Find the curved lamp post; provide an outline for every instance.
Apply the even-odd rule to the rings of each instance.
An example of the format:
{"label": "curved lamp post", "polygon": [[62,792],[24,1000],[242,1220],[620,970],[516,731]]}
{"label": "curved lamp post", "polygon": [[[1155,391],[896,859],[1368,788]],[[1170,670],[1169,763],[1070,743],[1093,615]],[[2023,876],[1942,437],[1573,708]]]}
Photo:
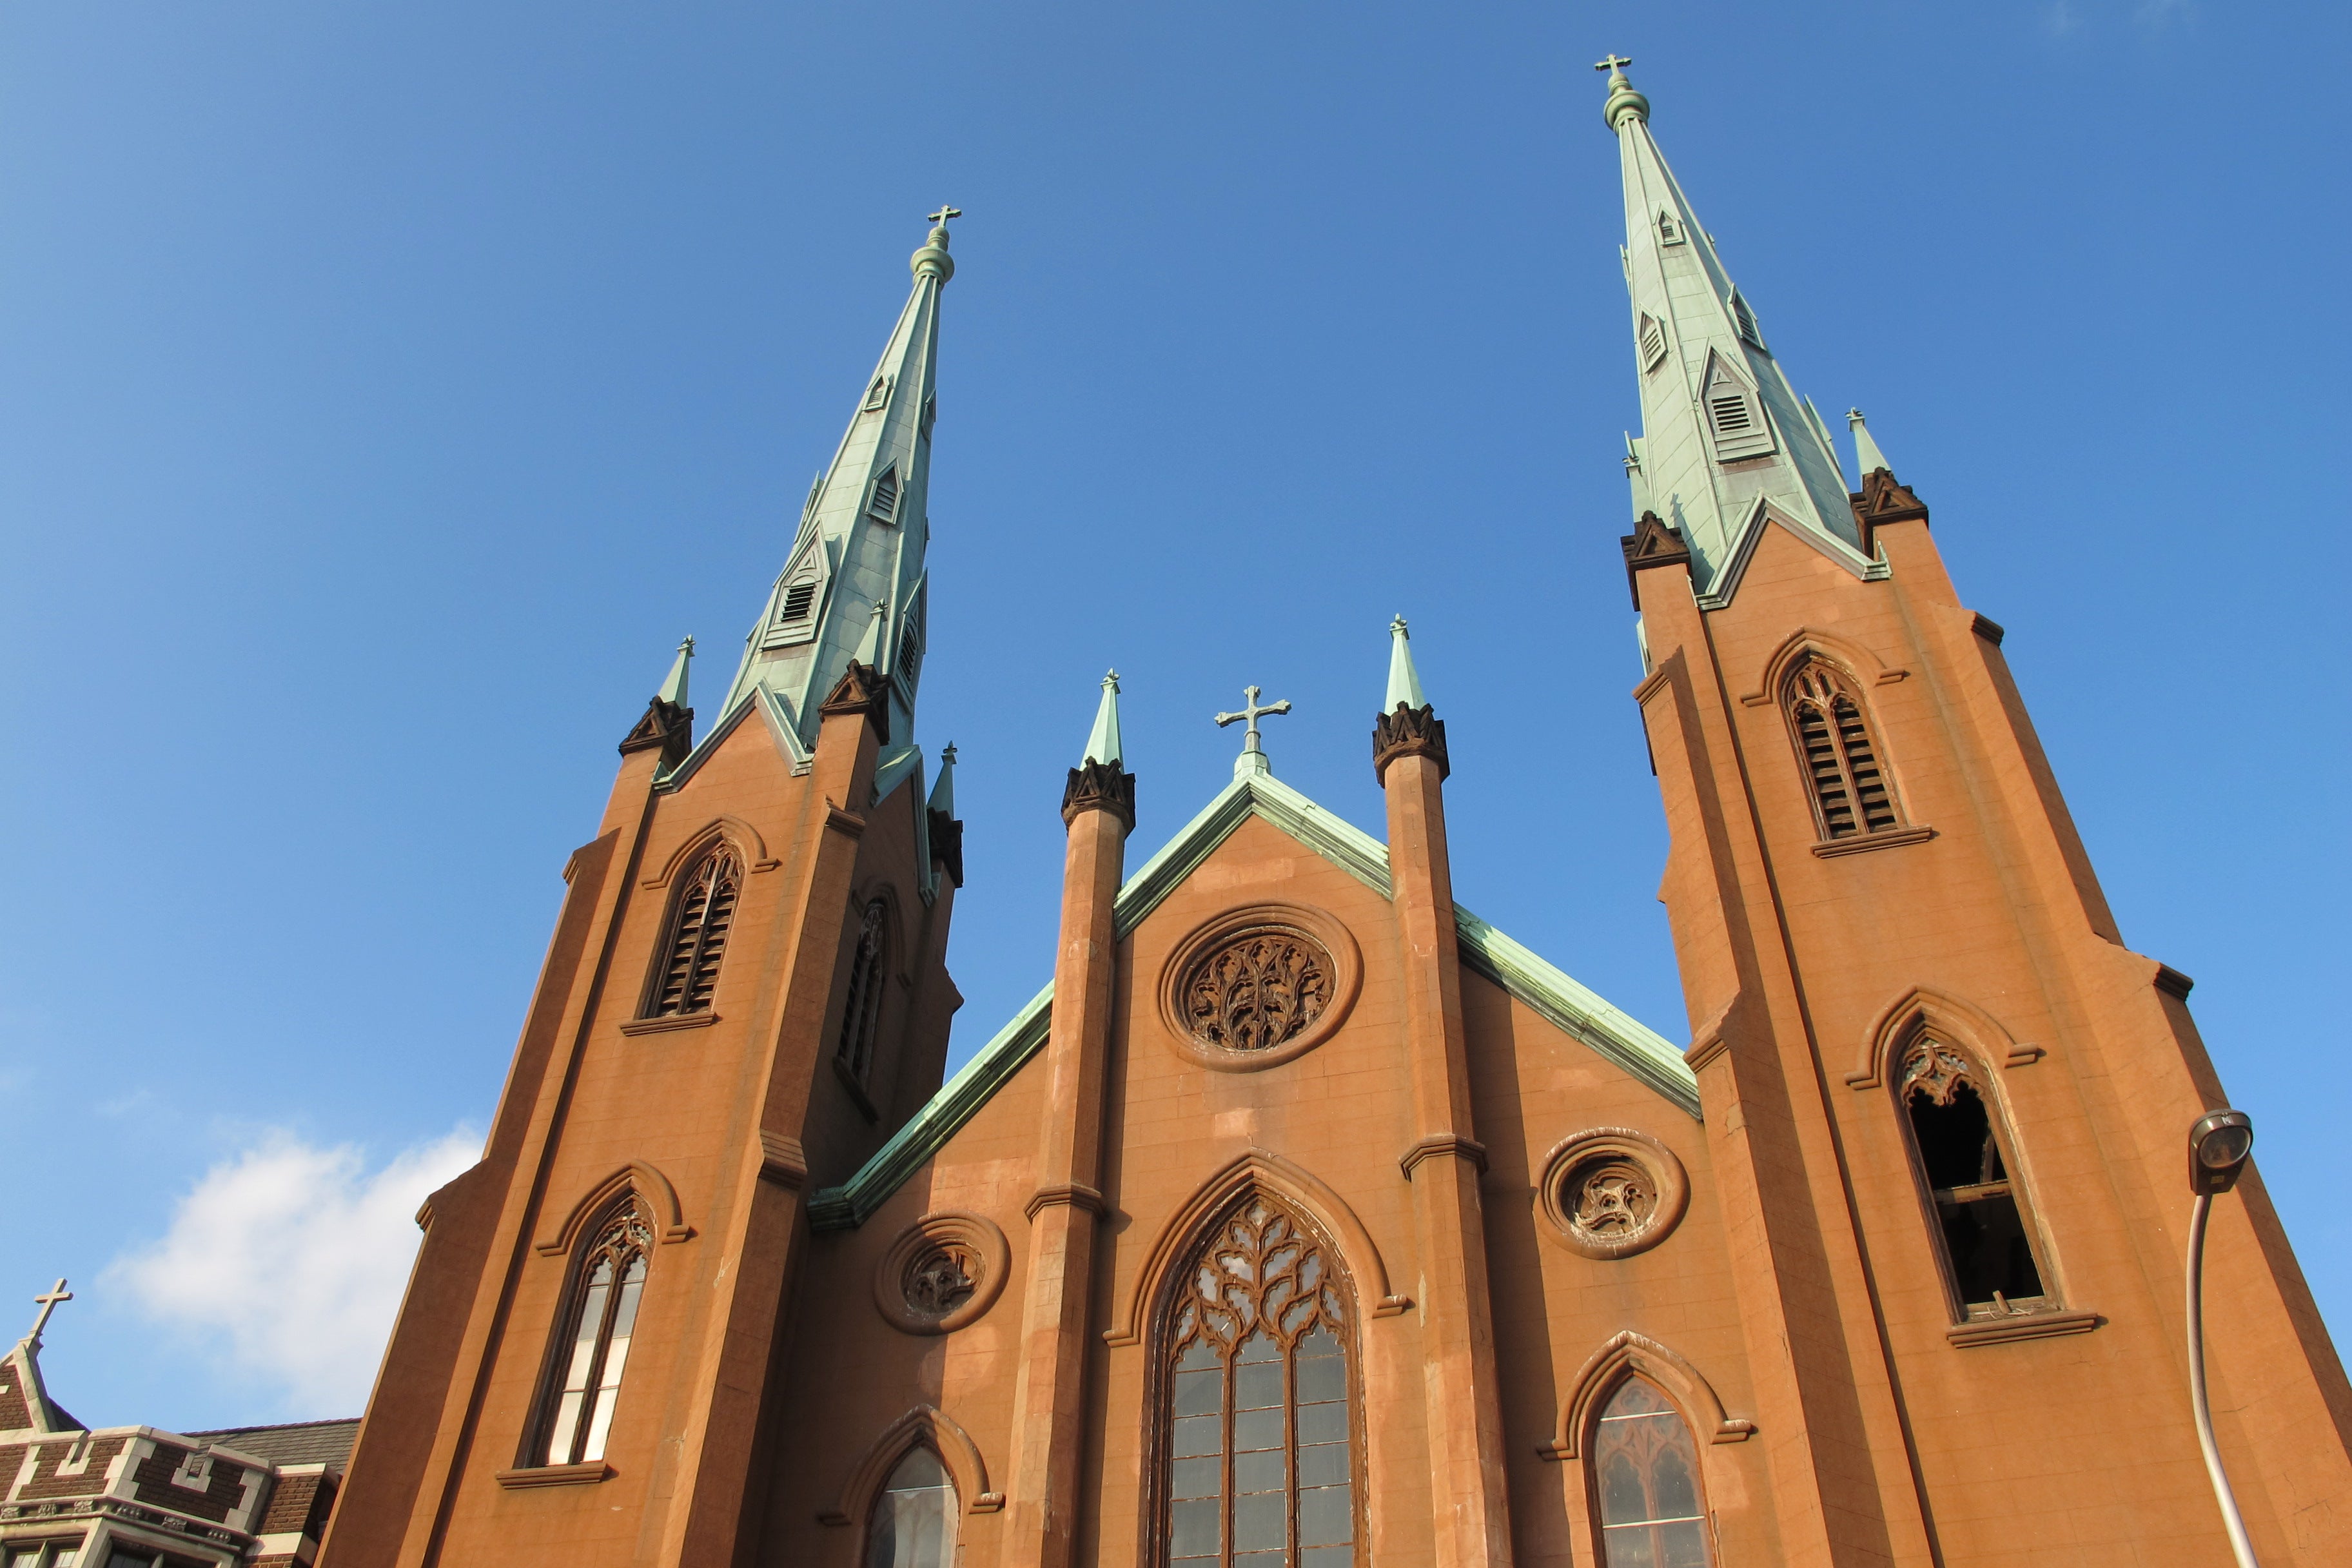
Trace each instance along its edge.
{"label": "curved lamp post", "polygon": [[2205,1369],[2201,1301],[2202,1256],[2213,1195],[2231,1189],[2250,1155],[2253,1134],[2250,1118],[2242,1112],[2226,1109],[2203,1115],[2193,1124],[2189,1135],[2189,1177],[2195,1201],[2188,1245],[2187,1280],[2187,1331],[2192,1402],[2202,1457],[2228,1531],[2237,1568],[2259,1568],[2217,1447],[2210,1408]]}

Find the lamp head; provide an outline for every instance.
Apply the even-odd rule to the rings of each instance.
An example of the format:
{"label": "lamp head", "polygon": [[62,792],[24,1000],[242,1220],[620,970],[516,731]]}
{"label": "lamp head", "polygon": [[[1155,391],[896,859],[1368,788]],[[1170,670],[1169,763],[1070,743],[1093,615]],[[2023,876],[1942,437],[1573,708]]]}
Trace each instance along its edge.
{"label": "lamp head", "polygon": [[2241,1111],[2226,1109],[2207,1113],[2194,1123],[2189,1132],[2189,1170],[2192,1193],[2202,1197],[2229,1191],[2235,1184],[2251,1152],[2253,1137],[2251,1117]]}

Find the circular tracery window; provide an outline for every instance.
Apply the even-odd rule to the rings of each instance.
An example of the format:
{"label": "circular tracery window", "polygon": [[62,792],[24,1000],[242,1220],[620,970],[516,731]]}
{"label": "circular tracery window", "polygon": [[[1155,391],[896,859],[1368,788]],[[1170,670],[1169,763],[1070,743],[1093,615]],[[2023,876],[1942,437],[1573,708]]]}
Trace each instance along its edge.
{"label": "circular tracery window", "polygon": [[984,1216],[956,1210],[928,1215],[897,1237],[877,1265],[874,1284],[877,1306],[891,1323],[911,1333],[942,1333],[962,1327],[984,1313],[1003,1289],[1010,1261],[1009,1246],[1001,1229]]}
{"label": "circular tracery window", "polygon": [[1263,926],[1238,931],[1193,961],[1182,980],[1185,1017],[1193,1038],[1204,1046],[1239,1051],[1256,1051],[1278,1047],[1296,1037],[1322,1015],[1331,1000],[1332,961],[1320,944],[1302,931],[1281,926]]}
{"label": "circular tracery window", "polygon": [[1623,1258],[1658,1244],[1672,1230],[1688,1202],[1687,1177],[1677,1157],[1654,1137],[1630,1129],[1595,1129],[1576,1135],[1558,1145],[1547,1160],[1537,1196],[1549,1225],[1544,1234],[1583,1256],[1603,1259]]}
{"label": "circular tracery window", "polygon": [[1255,1070],[1291,1059],[1327,1038],[1345,1017],[1360,979],[1360,961],[1353,940],[1339,922],[1320,911],[1286,905],[1259,905],[1227,911],[1201,926],[1181,942],[1166,962],[1160,990],[1162,1015],[1178,1051],[1200,1064],[1228,1072]]}

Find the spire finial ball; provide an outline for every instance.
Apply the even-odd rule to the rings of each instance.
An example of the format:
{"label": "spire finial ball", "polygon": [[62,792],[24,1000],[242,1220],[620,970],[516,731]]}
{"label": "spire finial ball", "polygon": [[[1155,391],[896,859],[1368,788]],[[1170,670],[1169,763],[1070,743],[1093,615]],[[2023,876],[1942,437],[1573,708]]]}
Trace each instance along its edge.
{"label": "spire finial ball", "polygon": [[1594,69],[1611,72],[1606,84],[1610,92],[1603,108],[1604,122],[1613,131],[1618,129],[1624,116],[1631,114],[1646,123],[1650,107],[1649,100],[1632,86],[1622,68],[1633,62],[1630,57],[1622,57],[1612,53],[1594,66]]}
{"label": "spire finial ball", "polygon": [[929,216],[933,226],[929,231],[925,245],[915,252],[910,259],[910,269],[916,277],[935,277],[942,285],[952,278],[956,265],[948,251],[950,237],[946,226],[947,220],[962,216],[961,209],[943,205],[938,211]]}

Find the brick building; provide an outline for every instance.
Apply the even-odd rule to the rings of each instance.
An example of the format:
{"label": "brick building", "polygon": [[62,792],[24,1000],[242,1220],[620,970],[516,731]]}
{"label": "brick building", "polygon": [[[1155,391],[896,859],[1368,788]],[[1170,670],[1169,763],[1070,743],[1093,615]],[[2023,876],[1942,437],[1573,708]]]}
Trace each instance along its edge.
{"label": "brick building", "polygon": [[0,1560],[5,1568],[294,1568],[313,1563],[359,1425],[357,1418],[178,1434],[145,1426],[88,1428],[50,1399],[38,1369],[39,1326],[0,1362]]}
{"label": "brick building", "polygon": [[[1455,900],[1445,835],[1446,732],[1396,623],[1369,755],[1387,800],[1384,839],[1351,827],[1274,776],[1253,689],[1235,775],[1170,842],[1138,854],[1114,679],[1068,782],[1061,930],[1036,997],[942,1083],[955,991],[945,955],[961,858],[950,763],[917,747],[938,327],[951,208],[913,258],[914,289],[706,729],[688,705],[688,649],[628,737],[602,823],[564,869],[568,890],[482,1162],[431,1199],[422,1251],[320,1558],[327,1568],[450,1564],[1340,1568],[1414,1564],[2216,1564],[2228,1551],[2190,1417],[2183,1346],[2184,1133],[2223,1093],[2186,1007],[2187,978],[2123,945],[2000,652],[2001,628],[1965,606],[1944,572],[1923,505],[1853,415],[1854,483],[1650,137],[1648,101],[1616,70],[1604,106],[1623,166],[1629,338],[1644,412],[1623,554],[1645,652],[1641,711],[1671,834],[1664,883],[1688,1014],[1672,1039],[1636,1022]],[[2220,1442],[2265,1563],[2352,1562],[2352,1393],[2256,1175],[2217,1210],[2210,1313]]]}

